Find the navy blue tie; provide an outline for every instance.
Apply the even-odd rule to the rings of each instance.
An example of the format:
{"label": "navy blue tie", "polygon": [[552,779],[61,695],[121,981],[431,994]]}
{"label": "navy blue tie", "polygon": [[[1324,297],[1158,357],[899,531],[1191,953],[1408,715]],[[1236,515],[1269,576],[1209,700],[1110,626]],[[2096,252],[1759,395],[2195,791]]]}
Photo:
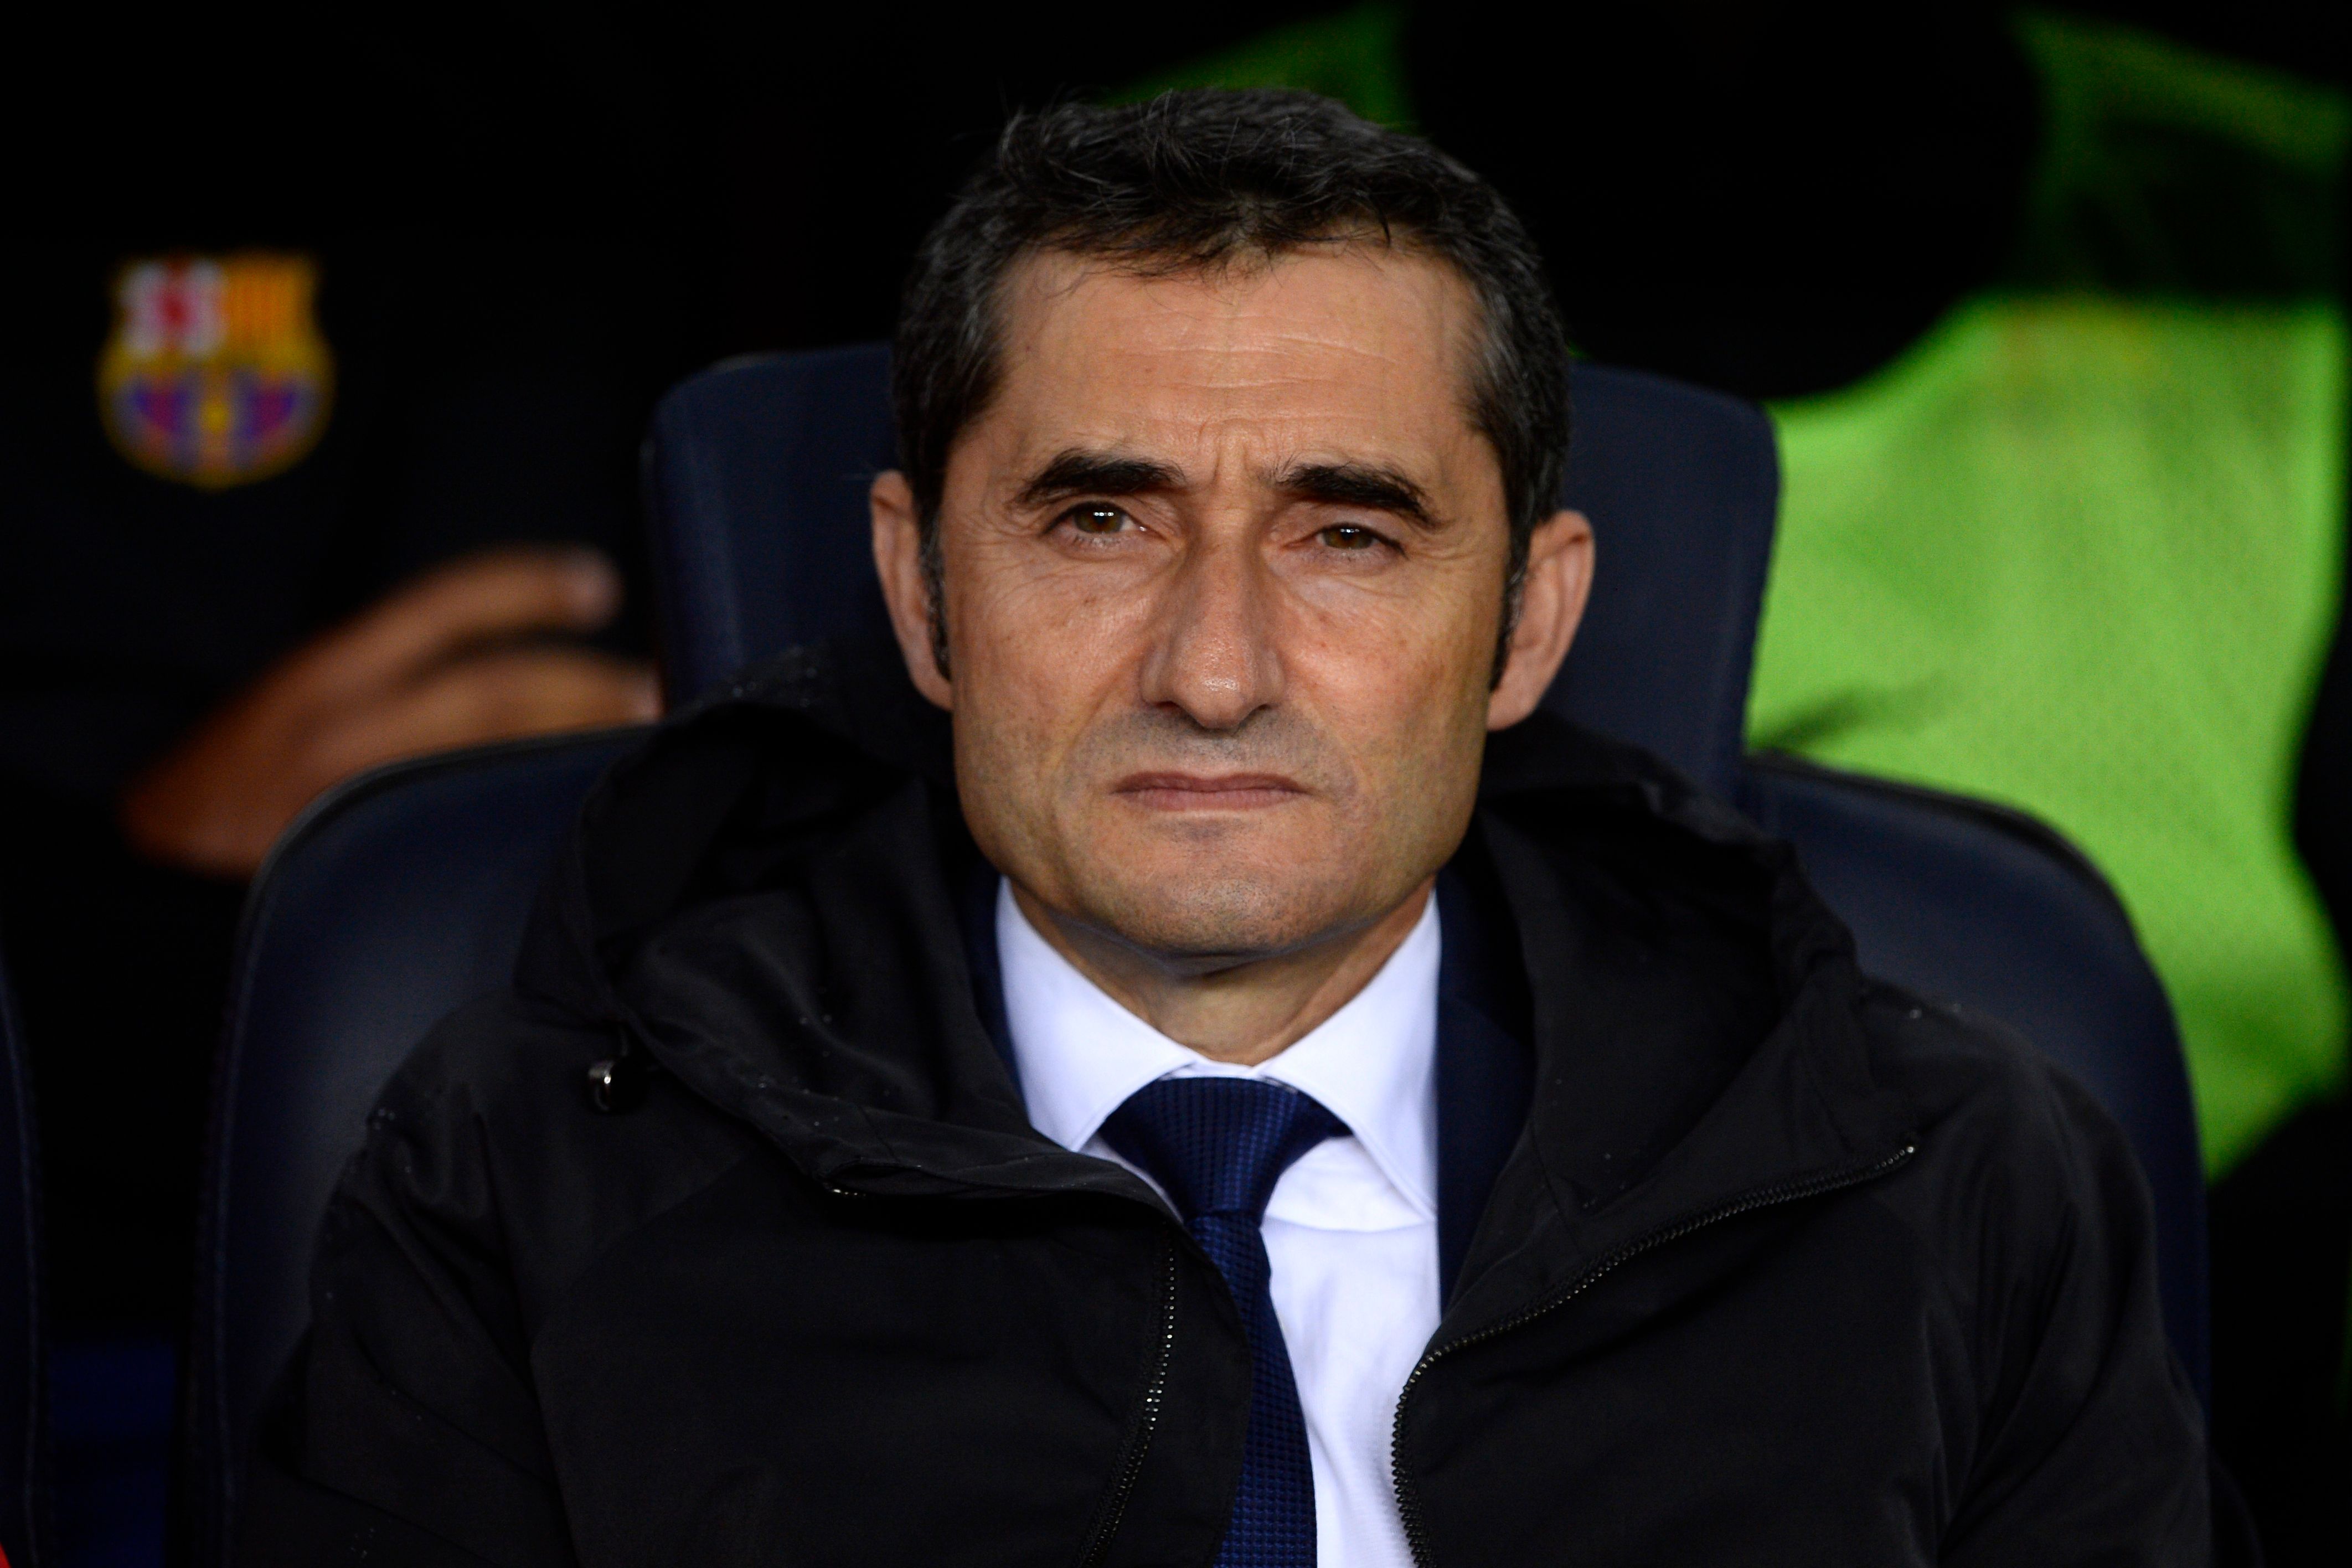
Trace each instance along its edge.
{"label": "navy blue tie", "polygon": [[1260,1227],[1265,1211],[1279,1176],[1310,1148],[1349,1130],[1325,1108],[1303,1093],[1271,1080],[1232,1077],[1186,1077],[1158,1079],[1130,1097],[1102,1126],[1106,1142],[1160,1184],[1191,1234],[1223,1274],[1241,1315],[1253,1357],[1253,1384],[1242,1468],[1229,1525],[1216,1561],[1218,1568],[1316,1568],[1316,1531],[1313,1478],[1302,1408],[1269,1289],[1270,1265]]}

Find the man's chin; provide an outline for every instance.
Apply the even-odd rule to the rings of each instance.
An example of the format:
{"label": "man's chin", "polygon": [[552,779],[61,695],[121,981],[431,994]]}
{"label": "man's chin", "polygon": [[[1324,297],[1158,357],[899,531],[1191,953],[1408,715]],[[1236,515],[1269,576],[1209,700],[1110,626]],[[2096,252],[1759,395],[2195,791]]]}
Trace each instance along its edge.
{"label": "man's chin", "polygon": [[1129,869],[1092,890],[1087,920],[1129,946],[1166,960],[1217,966],[1251,962],[1306,948],[1348,919],[1343,903],[1327,873],[1284,877],[1260,863],[1247,866],[1184,865],[1158,877],[1138,876]]}

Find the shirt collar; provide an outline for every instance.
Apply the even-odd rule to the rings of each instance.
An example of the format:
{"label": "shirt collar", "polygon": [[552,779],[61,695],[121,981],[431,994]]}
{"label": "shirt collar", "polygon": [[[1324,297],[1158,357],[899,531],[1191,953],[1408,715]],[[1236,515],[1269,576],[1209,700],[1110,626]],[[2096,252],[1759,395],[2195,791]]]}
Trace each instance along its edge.
{"label": "shirt collar", "polygon": [[1405,940],[1359,994],[1309,1034],[1256,1068],[1213,1062],[1157,1031],[1092,983],[1034,930],[1001,880],[994,916],[1007,1026],[1030,1119],[1041,1132],[1072,1151],[1085,1148],[1112,1112],[1146,1084],[1171,1074],[1263,1076],[1306,1092],[1345,1122],[1401,1195],[1425,1215],[1435,1211],[1434,1059],[1441,934],[1434,897]]}

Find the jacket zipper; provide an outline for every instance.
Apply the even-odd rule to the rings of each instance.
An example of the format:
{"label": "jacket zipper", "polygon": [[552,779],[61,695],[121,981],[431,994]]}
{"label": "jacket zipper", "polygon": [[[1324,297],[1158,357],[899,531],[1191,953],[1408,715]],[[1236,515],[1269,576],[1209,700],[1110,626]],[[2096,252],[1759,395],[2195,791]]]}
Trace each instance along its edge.
{"label": "jacket zipper", "polygon": [[1164,1400],[1171,1361],[1179,1285],[1177,1246],[1172,1237],[1163,1238],[1161,1305],[1157,1342],[1138,1418],[1126,1441],[1114,1489],[1081,1562],[1085,1568],[1096,1568],[1106,1560],[1140,1473]]}
{"label": "jacket zipper", "polygon": [[1446,1354],[1515,1330],[1567,1304],[1610,1273],[1644,1253],[1712,1226],[1750,1213],[1869,1182],[1901,1166],[1916,1153],[1916,1144],[1907,1143],[1893,1153],[1871,1163],[1805,1180],[1759,1189],[1692,1218],[1676,1223],[1621,1247],[1560,1292],[1507,1319],[1431,1350],[1418,1363],[1401,1391],[1391,1436],[1391,1472],[1408,1546],[1416,1568],[1433,1568],[1418,1493],[1404,1462],[1403,1446],[1407,1407],[1415,1387],[1431,1366]]}
{"label": "jacket zipper", "polygon": [[[1106,1560],[1140,1474],[1165,1400],[1168,1377],[1171,1366],[1176,1312],[1180,1289],[1178,1247],[1172,1236],[1163,1239],[1161,1304],[1152,1363],[1135,1424],[1126,1438],[1114,1488],[1080,1561],[1083,1568],[1096,1568]],[[839,1197],[864,1197],[869,1194],[828,1182],[829,1192]]]}
{"label": "jacket zipper", "polygon": [[[1176,1314],[1180,1291],[1178,1244],[1173,1235],[1163,1239],[1160,1311],[1151,1368],[1135,1423],[1126,1439],[1113,1490],[1080,1560],[1083,1568],[1096,1568],[1106,1559],[1119,1527],[1150,1445],[1166,1396],[1168,1377],[1171,1366]],[[827,1188],[835,1197],[864,1198],[871,1194],[828,1181]]]}

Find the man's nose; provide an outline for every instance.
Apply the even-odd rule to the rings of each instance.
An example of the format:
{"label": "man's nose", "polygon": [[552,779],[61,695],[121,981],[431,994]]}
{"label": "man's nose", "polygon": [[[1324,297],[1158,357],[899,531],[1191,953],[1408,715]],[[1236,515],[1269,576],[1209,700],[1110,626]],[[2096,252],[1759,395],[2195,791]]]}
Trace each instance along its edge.
{"label": "man's nose", "polygon": [[1280,700],[1283,675],[1275,638],[1276,601],[1269,570],[1251,540],[1227,540],[1196,544],[1175,573],[1143,673],[1144,700],[1177,707],[1205,730],[1227,731],[1238,728],[1258,710]]}

